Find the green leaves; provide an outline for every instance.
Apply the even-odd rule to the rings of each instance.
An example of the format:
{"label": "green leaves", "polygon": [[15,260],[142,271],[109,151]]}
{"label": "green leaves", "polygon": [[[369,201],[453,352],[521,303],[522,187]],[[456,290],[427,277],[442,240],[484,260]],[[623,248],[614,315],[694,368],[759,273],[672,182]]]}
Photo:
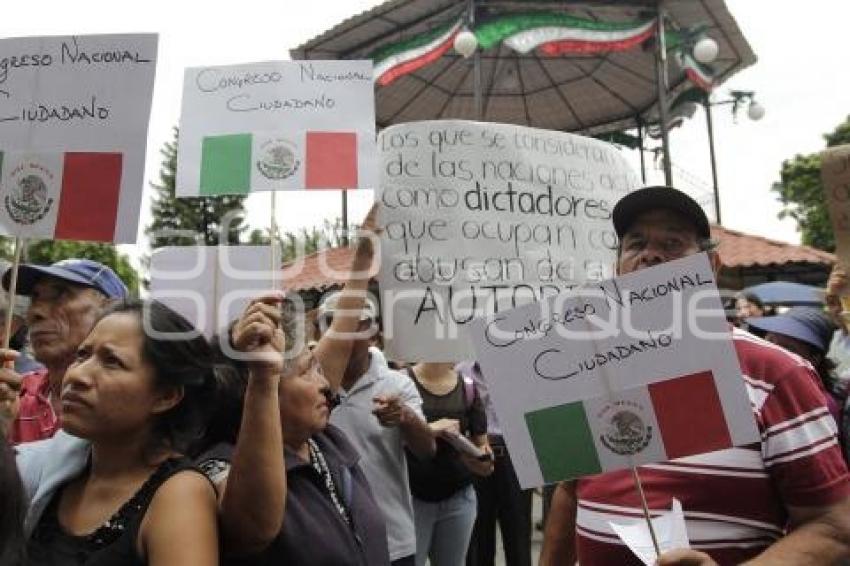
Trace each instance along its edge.
{"label": "green leaves", "polygon": [[[783,207],[778,218],[791,218],[795,220],[802,235],[803,244],[829,251],[835,251],[835,242],[825,202],[820,170],[821,162],[820,153],[805,155],[797,155],[783,162],[780,174],[780,182],[774,184],[771,190],[776,194]],[[850,116],[832,132],[825,134],[824,138],[828,147],[850,143]]]}

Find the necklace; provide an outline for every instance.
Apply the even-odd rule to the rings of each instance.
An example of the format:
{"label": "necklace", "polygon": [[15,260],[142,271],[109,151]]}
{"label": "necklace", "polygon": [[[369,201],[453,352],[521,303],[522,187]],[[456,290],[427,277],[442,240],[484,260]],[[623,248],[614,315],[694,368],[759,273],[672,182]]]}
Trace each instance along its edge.
{"label": "necklace", "polygon": [[307,439],[311,464],[316,471],[322,478],[331,500],[340,515],[347,525],[351,526],[351,518],[349,513],[339,496],[338,492],[326,461],[316,442],[312,439]]}

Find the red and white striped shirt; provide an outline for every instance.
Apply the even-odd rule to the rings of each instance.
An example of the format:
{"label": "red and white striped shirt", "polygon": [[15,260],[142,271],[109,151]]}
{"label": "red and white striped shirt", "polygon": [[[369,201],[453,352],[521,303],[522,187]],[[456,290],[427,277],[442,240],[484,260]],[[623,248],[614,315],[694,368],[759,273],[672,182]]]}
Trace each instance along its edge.
{"label": "red and white striped shirt", "polygon": [[[783,535],[788,518],[787,506],[814,507],[834,503],[850,495],[850,477],[838,443],[836,423],[827,408],[823,386],[809,364],[797,356],[741,330],[734,329],[733,340],[761,437],[761,443],[640,467],[639,473],[653,516],[669,511],[674,497],[681,501],[692,548],[709,553],[719,564],[737,564],[758,554]],[[582,566],[598,564],[641,564],[609,527],[608,521],[623,523],[643,520],[642,509],[630,469],[585,478],[578,481],[578,507],[576,526],[578,559]]]}

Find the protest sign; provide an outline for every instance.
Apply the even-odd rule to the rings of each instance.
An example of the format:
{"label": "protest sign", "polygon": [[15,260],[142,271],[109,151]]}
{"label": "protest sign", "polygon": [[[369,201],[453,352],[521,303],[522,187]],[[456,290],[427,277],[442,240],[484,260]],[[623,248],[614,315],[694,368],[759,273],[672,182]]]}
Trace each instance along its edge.
{"label": "protest sign", "polygon": [[380,133],[381,180],[378,198],[382,203],[382,270],[380,275],[385,341],[389,358],[410,361],[454,361],[472,357],[466,326],[475,316],[497,312],[552,295],[590,279],[601,280],[610,276],[618,241],[610,219],[614,203],[638,184],[638,179],[616,147],[594,139],[519,126],[461,121],[435,121],[403,124],[388,128]]}
{"label": "protest sign", "polygon": [[175,310],[191,322],[208,337],[222,330],[230,322],[238,317],[252,299],[272,289],[273,275],[267,268],[271,265],[280,265],[278,260],[272,261],[272,248],[268,246],[177,246],[156,249],[151,256],[151,298],[158,300]]}
{"label": "protest sign", "polygon": [[711,268],[706,254],[700,254],[581,288],[544,301],[474,321],[470,334],[521,484],[525,487],[719,450],[760,440]]}
{"label": "protest sign", "polygon": [[258,190],[319,189],[332,188],[375,188],[376,182],[375,111],[371,61],[352,60],[314,61],[269,62],[215,67],[189,68],[185,70],[176,184],[179,197],[243,194]]}
{"label": "protest sign", "polygon": [[831,221],[836,245],[836,252],[841,262],[845,265],[850,265],[850,145],[843,145],[825,150],[822,155],[821,173],[827,207]]}
{"label": "protest sign", "polygon": [[141,203],[147,135],[157,54],[157,36],[152,34],[13,38],[0,40],[0,233],[21,237],[39,237],[124,243],[135,243]]}

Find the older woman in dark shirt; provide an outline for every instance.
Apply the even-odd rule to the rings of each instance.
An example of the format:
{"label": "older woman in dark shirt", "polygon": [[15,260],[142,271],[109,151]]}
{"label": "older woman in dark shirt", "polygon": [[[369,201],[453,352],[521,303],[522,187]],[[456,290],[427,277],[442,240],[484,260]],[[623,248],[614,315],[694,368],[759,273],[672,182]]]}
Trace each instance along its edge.
{"label": "older woman in dark shirt", "polygon": [[[228,549],[253,565],[294,564],[301,566],[378,566],[390,564],[383,519],[358,462],[359,457],[342,432],[328,423],[332,400],[329,380],[340,380],[351,351],[351,337],[356,331],[373,255],[372,241],[369,237],[359,240],[352,266],[352,274],[339,307],[352,315],[335,317],[331,329],[313,350],[300,353],[289,363],[284,363],[285,339],[281,326],[281,294],[271,294],[253,302],[232,329],[231,338],[235,349],[248,354],[249,373],[241,425],[221,505],[222,527]],[[373,224],[374,210],[363,224]]]}

